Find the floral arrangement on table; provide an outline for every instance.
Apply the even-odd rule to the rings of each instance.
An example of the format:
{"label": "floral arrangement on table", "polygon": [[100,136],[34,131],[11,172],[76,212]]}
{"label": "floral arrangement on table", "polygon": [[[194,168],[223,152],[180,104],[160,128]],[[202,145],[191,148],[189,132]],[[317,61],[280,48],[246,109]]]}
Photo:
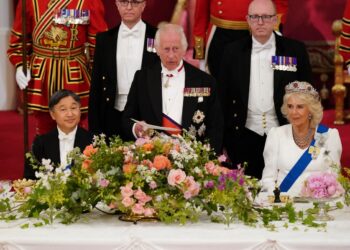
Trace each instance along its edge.
{"label": "floral arrangement on table", "polygon": [[[193,222],[198,220],[199,216],[205,211],[209,214],[217,210],[216,202],[212,198],[211,194],[221,175],[230,174],[232,171],[218,164],[226,159],[222,156],[218,159],[208,144],[197,141],[189,133],[183,136],[171,137],[164,134],[159,134],[153,138],[139,139],[133,144],[124,145],[123,149],[124,159],[122,166],[123,178],[120,182],[119,192],[112,197],[108,196],[101,199],[107,204],[125,213],[129,216],[139,218],[156,217],[167,223],[171,223],[175,222],[183,224],[189,221]],[[243,189],[248,190],[247,183],[243,183],[240,187],[230,193],[230,199],[243,201],[247,198],[240,195]],[[246,196],[249,197],[249,192],[245,192]],[[245,208],[252,210],[252,206]],[[242,179],[246,178],[243,174]],[[235,195],[240,196],[236,198]]]}
{"label": "floral arrangement on table", "polygon": [[[204,214],[208,214],[214,222],[220,222],[229,225],[238,221],[251,225],[261,222],[266,226],[270,226],[273,221],[282,219],[284,213],[288,213],[289,221],[293,223],[297,220],[308,221],[310,226],[315,226],[313,219],[309,219],[302,215],[298,216],[291,203],[284,208],[258,208],[253,206],[253,201],[259,190],[258,180],[244,176],[244,166],[237,170],[230,170],[219,165],[226,160],[224,156],[217,157],[208,144],[198,141],[189,133],[184,133],[183,136],[170,136],[163,134],[157,134],[151,138],[139,139],[135,142],[124,142],[118,138],[114,138],[108,145],[103,135],[94,138],[93,144],[86,147],[82,153],[77,147],[69,154],[70,166],[53,166],[49,160],[44,160],[41,164],[37,164],[37,180],[34,184],[26,180],[20,180],[13,183],[13,188],[19,192],[15,195],[13,191],[0,185],[0,219],[9,220],[32,217],[40,220],[34,226],[52,223],[58,221],[65,223],[71,223],[79,219],[83,213],[89,212],[99,203],[103,203],[113,211],[119,211],[136,220],[144,218],[156,218],[166,223],[178,223],[195,222]],[[329,185],[329,193],[333,192],[331,186],[338,192],[341,187]],[[30,226],[26,223],[23,227]]]}
{"label": "floral arrangement on table", "polygon": [[318,199],[325,199],[330,198],[339,197],[344,194],[344,189],[338,181],[338,175],[334,173],[321,172],[317,172],[309,176],[305,181],[301,191],[301,196],[304,197]]}

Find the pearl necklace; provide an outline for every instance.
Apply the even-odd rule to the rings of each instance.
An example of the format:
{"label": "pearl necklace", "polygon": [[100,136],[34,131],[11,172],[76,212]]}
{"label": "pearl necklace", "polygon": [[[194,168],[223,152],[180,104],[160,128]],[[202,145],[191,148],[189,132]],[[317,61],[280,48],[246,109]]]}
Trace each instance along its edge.
{"label": "pearl necklace", "polygon": [[302,149],[307,148],[305,147],[309,146],[312,133],[312,129],[310,128],[309,127],[308,134],[307,132],[306,136],[297,136],[292,128],[292,131],[293,139],[297,146]]}

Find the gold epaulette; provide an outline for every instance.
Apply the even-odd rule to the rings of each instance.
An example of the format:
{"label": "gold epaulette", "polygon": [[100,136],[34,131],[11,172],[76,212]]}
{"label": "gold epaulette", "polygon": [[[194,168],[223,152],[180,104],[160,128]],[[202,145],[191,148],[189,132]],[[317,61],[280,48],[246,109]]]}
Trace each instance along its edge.
{"label": "gold epaulette", "polygon": [[194,44],[195,52],[195,59],[204,59],[204,38],[202,37],[194,36],[195,46]]}
{"label": "gold epaulette", "polygon": [[275,31],[279,31],[279,27],[281,23],[282,15],[284,14],[277,14],[277,22],[274,28]]}

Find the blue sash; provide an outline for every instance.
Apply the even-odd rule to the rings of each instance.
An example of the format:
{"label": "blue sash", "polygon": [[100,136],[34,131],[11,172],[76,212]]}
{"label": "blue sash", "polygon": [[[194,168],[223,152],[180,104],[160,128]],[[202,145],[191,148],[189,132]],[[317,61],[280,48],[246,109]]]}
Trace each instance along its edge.
{"label": "blue sash", "polygon": [[[279,187],[281,192],[288,192],[288,191],[306,168],[311,161],[312,159],[311,153],[310,155],[309,151],[310,147],[315,145],[315,139],[313,139],[310,146],[309,147],[303,154],[296,163],[287,175],[282,182]],[[327,132],[329,128],[321,124],[320,123],[317,129],[317,133],[325,133]]]}

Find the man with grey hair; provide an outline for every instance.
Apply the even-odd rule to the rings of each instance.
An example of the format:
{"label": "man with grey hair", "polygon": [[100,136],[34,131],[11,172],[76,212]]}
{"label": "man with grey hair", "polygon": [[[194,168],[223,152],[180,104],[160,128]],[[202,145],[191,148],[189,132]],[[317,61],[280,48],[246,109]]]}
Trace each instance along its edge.
{"label": "man with grey hair", "polygon": [[[188,130],[199,139],[208,139],[211,145],[218,154],[221,150],[223,125],[223,121],[214,78],[182,60],[187,48],[187,41],[181,26],[173,24],[165,24],[158,29],[155,38],[155,47],[161,61],[148,68],[136,72],[129,94],[123,117],[123,124],[124,132],[131,138],[148,136],[147,124],[151,124],[175,129],[179,133],[183,129]],[[176,131],[167,131],[170,133],[176,133]],[[143,121],[134,123],[133,120]]]}

